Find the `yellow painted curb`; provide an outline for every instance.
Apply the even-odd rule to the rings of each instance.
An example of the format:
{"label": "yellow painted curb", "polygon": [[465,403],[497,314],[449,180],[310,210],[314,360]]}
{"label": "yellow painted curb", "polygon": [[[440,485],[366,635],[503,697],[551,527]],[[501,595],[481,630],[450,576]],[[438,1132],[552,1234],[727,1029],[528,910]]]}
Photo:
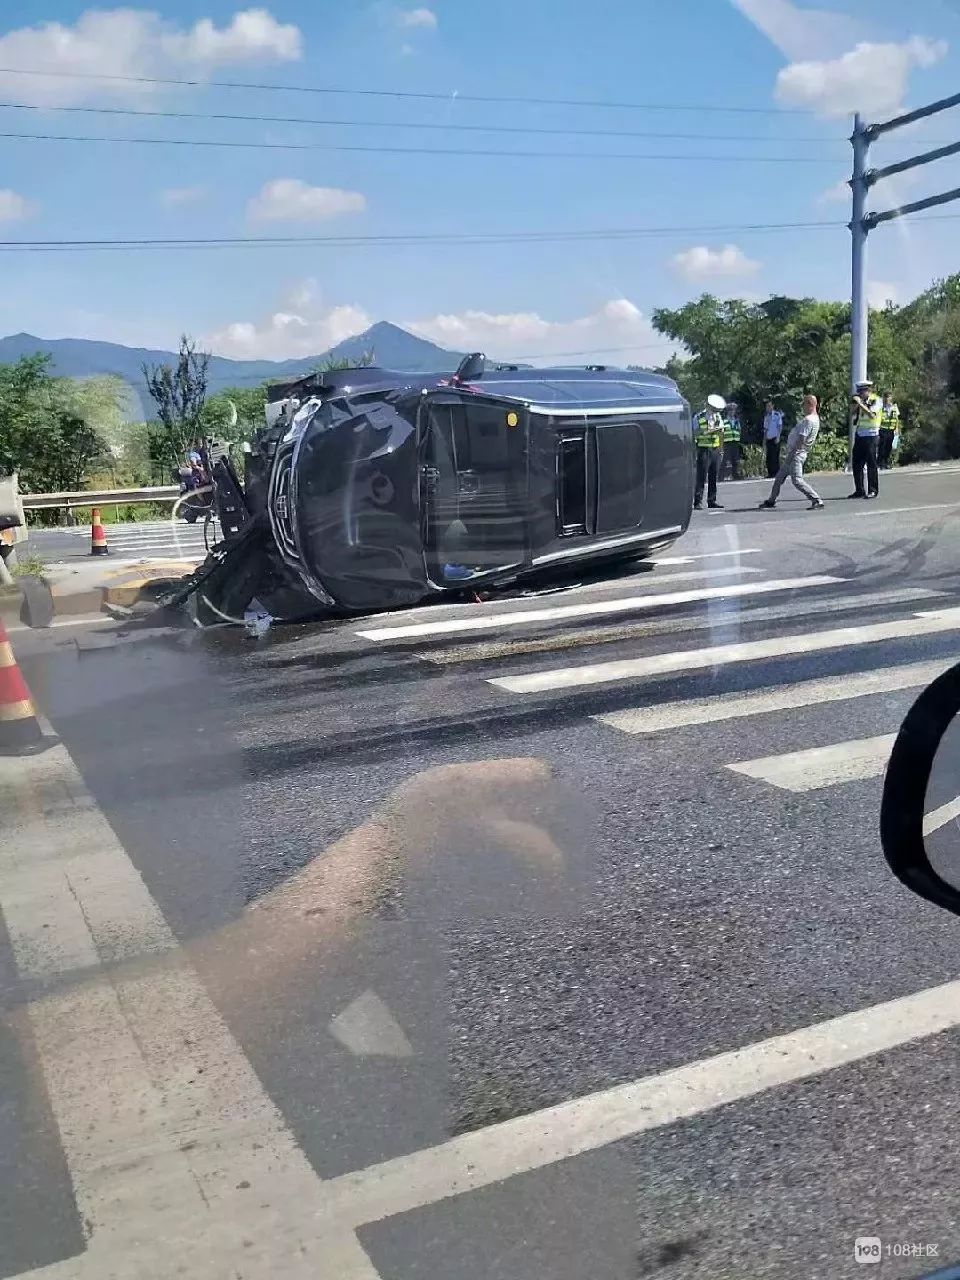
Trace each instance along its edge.
{"label": "yellow painted curb", "polygon": [[176,577],[188,575],[202,561],[202,556],[193,562],[182,559],[174,560],[153,560],[140,564],[127,564],[110,568],[104,565],[103,579],[143,578],[146,574],[150,577]]}
{"label": "yellow painted curb", "polygon": [[124,581],[101,586],[102,603],[131,607],[145,598],[150,599],[157,587],[187,577],[195,566],[180,564],[170,567],[165,573],[163,566],[152,566],[149,573],[140,572]]}

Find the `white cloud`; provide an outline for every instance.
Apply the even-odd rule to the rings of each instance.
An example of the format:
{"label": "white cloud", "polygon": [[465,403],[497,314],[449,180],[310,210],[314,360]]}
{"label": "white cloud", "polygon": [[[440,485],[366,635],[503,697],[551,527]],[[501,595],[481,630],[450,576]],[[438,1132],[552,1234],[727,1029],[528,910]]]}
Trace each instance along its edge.
{"label": "white cloud", "polygon": [[163,204],[169,207],[178,207],[196,204],[205,199],[209,193],[209,188],[203,185],[166,188],[161,193],[160,197]]}
{"label": "white cloud", "polygon": [[673,256],[670,263],[678,273],[688,280],[693,281],[747,276],[755,274],[761,268],[761,263],[747,257],[739,247],[729,244],[717,250],[705,246],[694,246]]}
{"label": "white cloud", "polygon": [[883,309],[888,302],[897,303],[899,296],[899,288],[892,283],[876,280],[868,282],[867,291],[869,307],[876,309]]}
{"label": "white cloud", "polygon": [[733,5],[766,36],[789,61],[830,57],[854,44],[858,37],[858,25],[849,17],[826,10],[802,8],[788,0],[732,0]]}
{"label": "white cloud", "polygon": [[525,359],[533,363],[560,358],[579,363],[608,361],[615,364],[660,365],[671,353],[675,345],[657,334],[641,311],[628,298],[610,300],[596,312],[570,320],[549,321],[536,312],[495,314],[477,310],[438,314],[433,317],[402,322],[405,327],[445,347],[457,350],[483,350],[496,359]]}
{"label": "white cloud", "polygon": [[811,109],[824,116],[838,116],[860,111],[872,116],[895,113],[904,101],[912,71],[932,67],[946,55],[948,46],[945,41],[935,41],[919,36],[912,36],[901,44],[860,42],[851,50],[832,60],[795,62],[778,73],[776,92],[778,100],[788,106]]}
{"label": "white cloud", "polygon": [[0,67],[58,73],[49,77],[0,73],[0,91],[36,105],[69,105],[107,98],[129,99],[157,91],[155,86],[94,78],[99,75],[146,77],[176,76],[188,68],[191,74],[207,74],[219,66],[241,63],[291,61],[302,56],[302,34],[295,25],[278,23],[266,9],[239,10],[223,28],[203,17],[190,28],[179,28],[148,9],[86,9],[73,24],[50,21],[12,30],[0,36]]}
{"label": "white cloud", "polygon": [[312,280],[305,280],[291,287],[280,300],[278,309],[256,322],[244,321],[233,322],[205,336],[202,341],[206,348],[219,355],[240,359],[288,359],[322,354],[338,343],[369,328],[372,322],[371,317],[360,307],[353,305],[324,306]]}
{"label": "white cloud", "polygon": [[434,11],[425,7],[419,7],[399,12],[397,20],[399,25],[404,28],[413,28],[436,29],[438,25],[438,18]]}
{"label": "white cloud", "polygon": [[362,213],[366,208],[366,200],[362,193],[335,188],[313,187],[299,179],[283,178],[266,183],[257,195],[247,205],[247,217],[254,222],[316,222],[347,214]]}
{"label": "white cloud", "polygon": [[23,196],[10,189],[0,189],[0,224],[8,222],[20,221],[31,216],[37,211],[37,207]]}
{"label": "white cloud", "polygon": [[267,10],[259,8],[237,12],[230,23],[219,29],[210,18],[201,18],[186,33],[171,33],[163,39],[168,53],[175,58],[210,66],[265,61],[296,61],[303,55],[303,41],[300,29],[292,24],[280,24]]}

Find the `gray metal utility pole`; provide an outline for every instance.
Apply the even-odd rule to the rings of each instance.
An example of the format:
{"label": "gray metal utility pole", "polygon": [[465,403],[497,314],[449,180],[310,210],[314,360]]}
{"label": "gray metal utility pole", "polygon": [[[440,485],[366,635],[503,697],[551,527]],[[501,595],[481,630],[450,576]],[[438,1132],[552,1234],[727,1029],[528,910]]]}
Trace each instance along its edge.
{"label": "gray metal utility pole", "polygon": [[[959,199],[960,188],[907,204],[899,208],[875,213],[866,213],[867,196],[874,184],[882,179],[960,152],[960,141],[878,169],[869,169],[868,162],[870,145],[878,137],[916,121],[960,105],[960,93],[878,124],[865,125],[858,113],[855,117],[852,141],[854,162],[851,185],[853,196],[850,228],[852,235],[852,310],[851,319],[852,341],[851,377],[852,389],[867,377],[869,311],[867,297],[867,245],[869,232],[879,224]],[[853,432],[851,416],[851,450]]]}
{"label": "gray metal utility pole", "polygon": [[871,138],[858,113],[854,118],[854,130],[851,138],[854,159],[851,185],[853,196],[852,220],[850,225],[852,236],[852,289],[851,300],[852,360],[851,364],[852,390],[867,377],[868,341],[867,252],[869,229],[866,222],[866,205],[869,186],[867,178],[868,170],[867,163]]}

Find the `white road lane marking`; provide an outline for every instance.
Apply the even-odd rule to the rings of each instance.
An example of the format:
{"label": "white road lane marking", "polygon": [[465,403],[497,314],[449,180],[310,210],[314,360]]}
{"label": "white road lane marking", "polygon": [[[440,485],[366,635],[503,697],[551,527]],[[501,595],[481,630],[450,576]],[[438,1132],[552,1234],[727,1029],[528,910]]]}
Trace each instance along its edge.
{"label": "white road lane marking", "polygon": [[403,1030],[382,1000],[371,989],[364,992],[328,1023],[328,1029],[335,1039],[357,1056],[381,1056],[397,1058],[413,1057],[413,1049]]}
{"label": "white road lane marking", "polygon": [[928,836],[954,820],[960,817],[960,796],[925,815],[923,822],[922,831],[923,836]]}
{"label": "white road lane marking", "polygon": [[717,552],[683,555],[660,557],[652,559],[648,563],[660,565],[681,565],[704,560],[761,554],[762,548],[744,548]]}
{"label": "white road lane marking", "polygon": [[938,474],[952,474],[960,471],[960,467],[940,464],[941,463],[932,463],[925,467],[907,469],[895,468],[885,475],[885,479],[929,478]]}
{"label": "white road lane marking", "polygon": [[818,575],[800,578],[787,578],[768,581],[614,599],[504,613],[489,614],[408,625],[357,631],[357,636],[378,641],[486,630],[538,622],[557,622],[583,617],[598,617],[674,605],[745,597],[781,591],[798,590],[836,584],[844,580],[832,575]]}
{"label": "white road lane marking", "polygon": [[881,669],[877,671],[859,672],[771,687],[756,693],[738,692],[700,699],[662,703],[597,715],[594,719],[628,734],[644,734],[744,717],[903,690],[924,686],[955,664],[952,658]]}
{"label": "white road lane marking", "polygon": [[627,576],[580,584],[561,594],[573,595],[582,591],[615,590],[619,588],[643,583],[655,587],[680,581],[689,581],[761,574],[764,570],[750,566],[712,566],[704,569],[685,570],[662,575],[649,572],[633,574]]}
{"label": "white road lane marking", "polygon": [[47,627],[34,628],[18,623],[6,623],[6,629],[9,635],[33,633],[35,635],[55,629],[66,628],[73,628],[97,625],[110,629],[115,627],[115,621],[107,614],[77,615],[53,620]]}
{"label": "white road lane marking", "polygon": [[325,1184],[337,1212],[357,1226],[431,1205],[661,1127],[667,1126],[783,1085],[803,1081],[894,1048],[960,1026],[960,980],[880,1004],[649,1077],[586,1096],[462,1136],[432,1148],[394,1159]]}
{"label": "white road lane marking", "polygon": [[672,673],[707,669],[764,658],[774,658],[857,646],[889,640],[960,630],[960,607],[939,611],[923,612],[896,621],[775,637],[770,639],[657,654],[643,658],[548,670],[522,675],[491,678],[488,683],[510,692],[523,694],[587,686]]}
{"label": "white road lane marking", "polygon": [[[672,573],[655,573],[650,570],[594,582],[577,582],[552,588],[545,586],[541,590],[485,601],[485,607],[491,617],[497,610],[508,612],[519,604],[534,605],[544,600],[561,600],[578,598],[581,592],[603,590],[612,592],[642,583],[653,589],[668,588],[673,582],[759,574],[764,571],[759,568],[734,566],[725,566]],[[404,609],[403,618],[411,621],[466,616],[478,613],[479,605],[448,601],[442,603]],[[367,624],[375,624],[381,621],[397,622],[397,611],[389,611],[367,616],[363,621]]]}
{"label": "white road lane marking", "polygon": [[63,745],[38,756],[0,760],[0,805],[5,831],[0,847],[0,904],[21,976],[48,978],[81,970],[82,976],[28,1006],[28,1014],[89,1246],[68,1273],[86,1277],[158,1275],[155,1241],[165,1240],[162,1274],[182,1273],[208,1280],[240,1273],[303,1280],[376,1280],[377,1273],[357,1241],[326,1218],[322,1184],[221,1017],[105,818],[84,790],[82,780]]}
{"label": "white road lane marking", "polygon": [[841,742],[823,747],[811,748],[728,764],[727,769],[793,792],[804,792],[878,776],[884,772],[897,734],[879,736]]}
{"label": "white road lane marking", "polygon": [[874,508],[864,511],[857,511],[853,513],[859,518],[868,518],[868,517],[939,509],[956,508],[960,507],[960,503],[952,502],[948,503],[938,503],[896,508]]}
{"label": "white road lane marking", "polygon": [[[795,622],[797,611],[793,604],[744,608],[735,600],[729,606],[711,609],[709,614],[690,619],[677,617],[660,619],[596,631],[580,630],[531,639],[475,641],[422,652],[417,655],[421,660],[438,665],[486,661],[526,653],[549,652],[662,634],[747,627],[763,621],[787,619]],[[848,597],[839,605],[836,598],[804,601],[803,617],[839,612],[840,607],[862,609],[883,605],[905,604],[945,596],[946,592],[922,588],[904,588],[875,592],[867,592]]]}

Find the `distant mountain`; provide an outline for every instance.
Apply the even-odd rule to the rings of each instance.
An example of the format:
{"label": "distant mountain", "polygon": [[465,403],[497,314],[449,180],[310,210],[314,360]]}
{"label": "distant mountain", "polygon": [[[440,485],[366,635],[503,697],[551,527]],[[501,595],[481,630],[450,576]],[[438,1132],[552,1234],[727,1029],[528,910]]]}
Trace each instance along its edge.
{"label": "distant mountain", "polygon": [[[358,360],[371,351],[377,364],[383,367],[412,372],[454,370],[461,357],[384,320],[316,356],[284,361],[236,360],[213,356],[209,368],[209,391],[216,392],[231,386],[251,386],[270,379],[286,380],[307,374],[327,360]],[[53,357],[52,371],[59,376],[82,378],[113,374],[126,382],[130,392],[128,410],[129,420],[143,420],[153,415],[143,383],[141,364],[167,363],[176,359],[175,353],[83,339],[45,339],[22,333],[0,339],[0,363],[11,363],[26,355],[44,351]]]}

